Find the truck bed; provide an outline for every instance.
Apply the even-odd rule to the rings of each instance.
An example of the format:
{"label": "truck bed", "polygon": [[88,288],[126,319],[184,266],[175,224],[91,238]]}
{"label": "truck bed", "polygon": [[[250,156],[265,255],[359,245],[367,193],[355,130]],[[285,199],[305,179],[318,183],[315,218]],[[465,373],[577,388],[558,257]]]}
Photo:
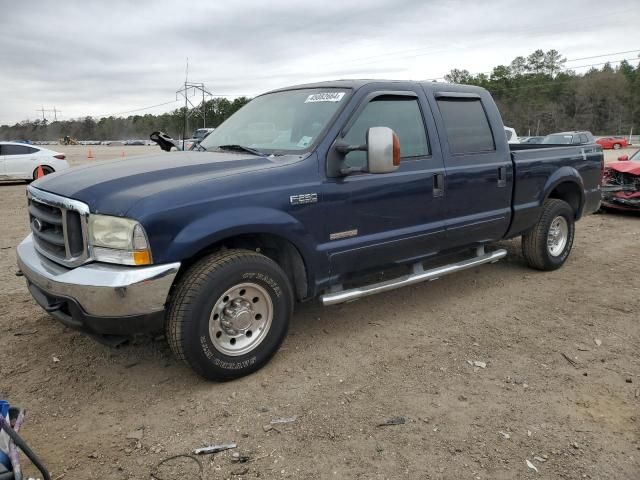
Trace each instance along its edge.
{"label": "truck bed", "polygon": [[513,214],[513,221],[507,237],[515,237],[534,224],[539,215],[542,201],[556,186],[562,177],[565,184],[568,177],[577,186],[575,202],[579,212],[578,217],[599,209],[601,195],[600,190],[604,157],[601,147],[597,144],[575,145],[509,144],[514,169]]}

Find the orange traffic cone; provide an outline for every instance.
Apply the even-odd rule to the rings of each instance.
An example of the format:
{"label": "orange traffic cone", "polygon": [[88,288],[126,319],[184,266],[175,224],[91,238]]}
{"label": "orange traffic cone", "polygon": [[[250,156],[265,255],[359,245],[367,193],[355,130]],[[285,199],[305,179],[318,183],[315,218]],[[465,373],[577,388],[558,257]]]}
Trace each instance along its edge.
{"label": "orange traffic cone", "polygon": [[40,178],[44,176],[45,176],[45,174],[43,170],[41,165],[39,165],[36,171],[36,179]]}
{"label": "orange traffic cone", "polygon": [[87,157],[87,159],[93,159],[94,157],[91,149],[89,149]]}

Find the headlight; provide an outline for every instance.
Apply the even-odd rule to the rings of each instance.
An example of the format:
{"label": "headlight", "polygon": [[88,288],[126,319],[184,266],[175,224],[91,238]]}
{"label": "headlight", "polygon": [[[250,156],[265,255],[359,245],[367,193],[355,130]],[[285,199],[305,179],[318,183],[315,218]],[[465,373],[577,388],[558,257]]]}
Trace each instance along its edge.
{"label": "headlight", "polygon": [[129,265],[147,265],[152,264],[152,257],[145,231],[141,225],[134,220],[112,216],[91,214],[89,218],[89,242],[95,260],[99,261]]}

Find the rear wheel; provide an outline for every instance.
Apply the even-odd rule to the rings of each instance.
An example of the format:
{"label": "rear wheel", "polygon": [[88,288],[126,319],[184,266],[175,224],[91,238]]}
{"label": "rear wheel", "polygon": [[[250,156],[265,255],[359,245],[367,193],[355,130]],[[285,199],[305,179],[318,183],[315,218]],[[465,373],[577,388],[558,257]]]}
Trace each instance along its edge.
{"label": "rear wheel", "polygon": [[[53,173],[54,169],[50,166],[42,165],[42,169],[43,175],[47,175]],[[35,180],[38,178],[38,168],[35,168],[32,174],[32,179]]]}
{"label": "rear wheel", "polygon": [[279,266],[269,258],[249,250],[225,250],[204,258],[192,267],[179,282],[167,315],[166,332],[170,347],[176,356],[184,361],[201,376],[213,380],[226,380],[239,377],[258,370],[276,353],[286,334],[293,309],[293,294],[288,278]]}
{"label": "rear wheel", "polygon": [[561,267],[569,256],[573,243],[575,231],[574,213],[569,204],[562,200],[556,199],[548,199],[544,202],[542,214],[534,228],[522,236],[522,247],[524,256],[530,267],[542,270],[554,270]]}

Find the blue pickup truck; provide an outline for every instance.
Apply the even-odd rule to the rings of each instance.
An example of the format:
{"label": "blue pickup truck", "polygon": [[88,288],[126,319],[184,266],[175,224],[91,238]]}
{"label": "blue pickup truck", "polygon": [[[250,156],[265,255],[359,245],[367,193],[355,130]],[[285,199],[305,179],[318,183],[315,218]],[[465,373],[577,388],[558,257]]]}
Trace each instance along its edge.
{"label": "blue pickup truck", "polygon": [[[488,92],[478,87],[422,82],[345,80],[282,88],[257,97],[212,132],[196,151],[165,153],[71,169],[39,179],[27,188],[31,233],[17,248],[19,268],[35,301],[60,322],[105,340],[163,328],[173,353],[207,379],[223,380],[241,376],[261,368],[276,352],[284,338],[296,303],[318,297],[327,306],[435,278],[503,258],[506,250],[488,246],[497,241],[521,236],[524,258],[533,269],[555,270],[564,264],[572,248],[576,220],[600,207],[603,155],[599,145],[508,145],[499,111]],[[383,282],[371,274],[385,270],[394,274]]]}

